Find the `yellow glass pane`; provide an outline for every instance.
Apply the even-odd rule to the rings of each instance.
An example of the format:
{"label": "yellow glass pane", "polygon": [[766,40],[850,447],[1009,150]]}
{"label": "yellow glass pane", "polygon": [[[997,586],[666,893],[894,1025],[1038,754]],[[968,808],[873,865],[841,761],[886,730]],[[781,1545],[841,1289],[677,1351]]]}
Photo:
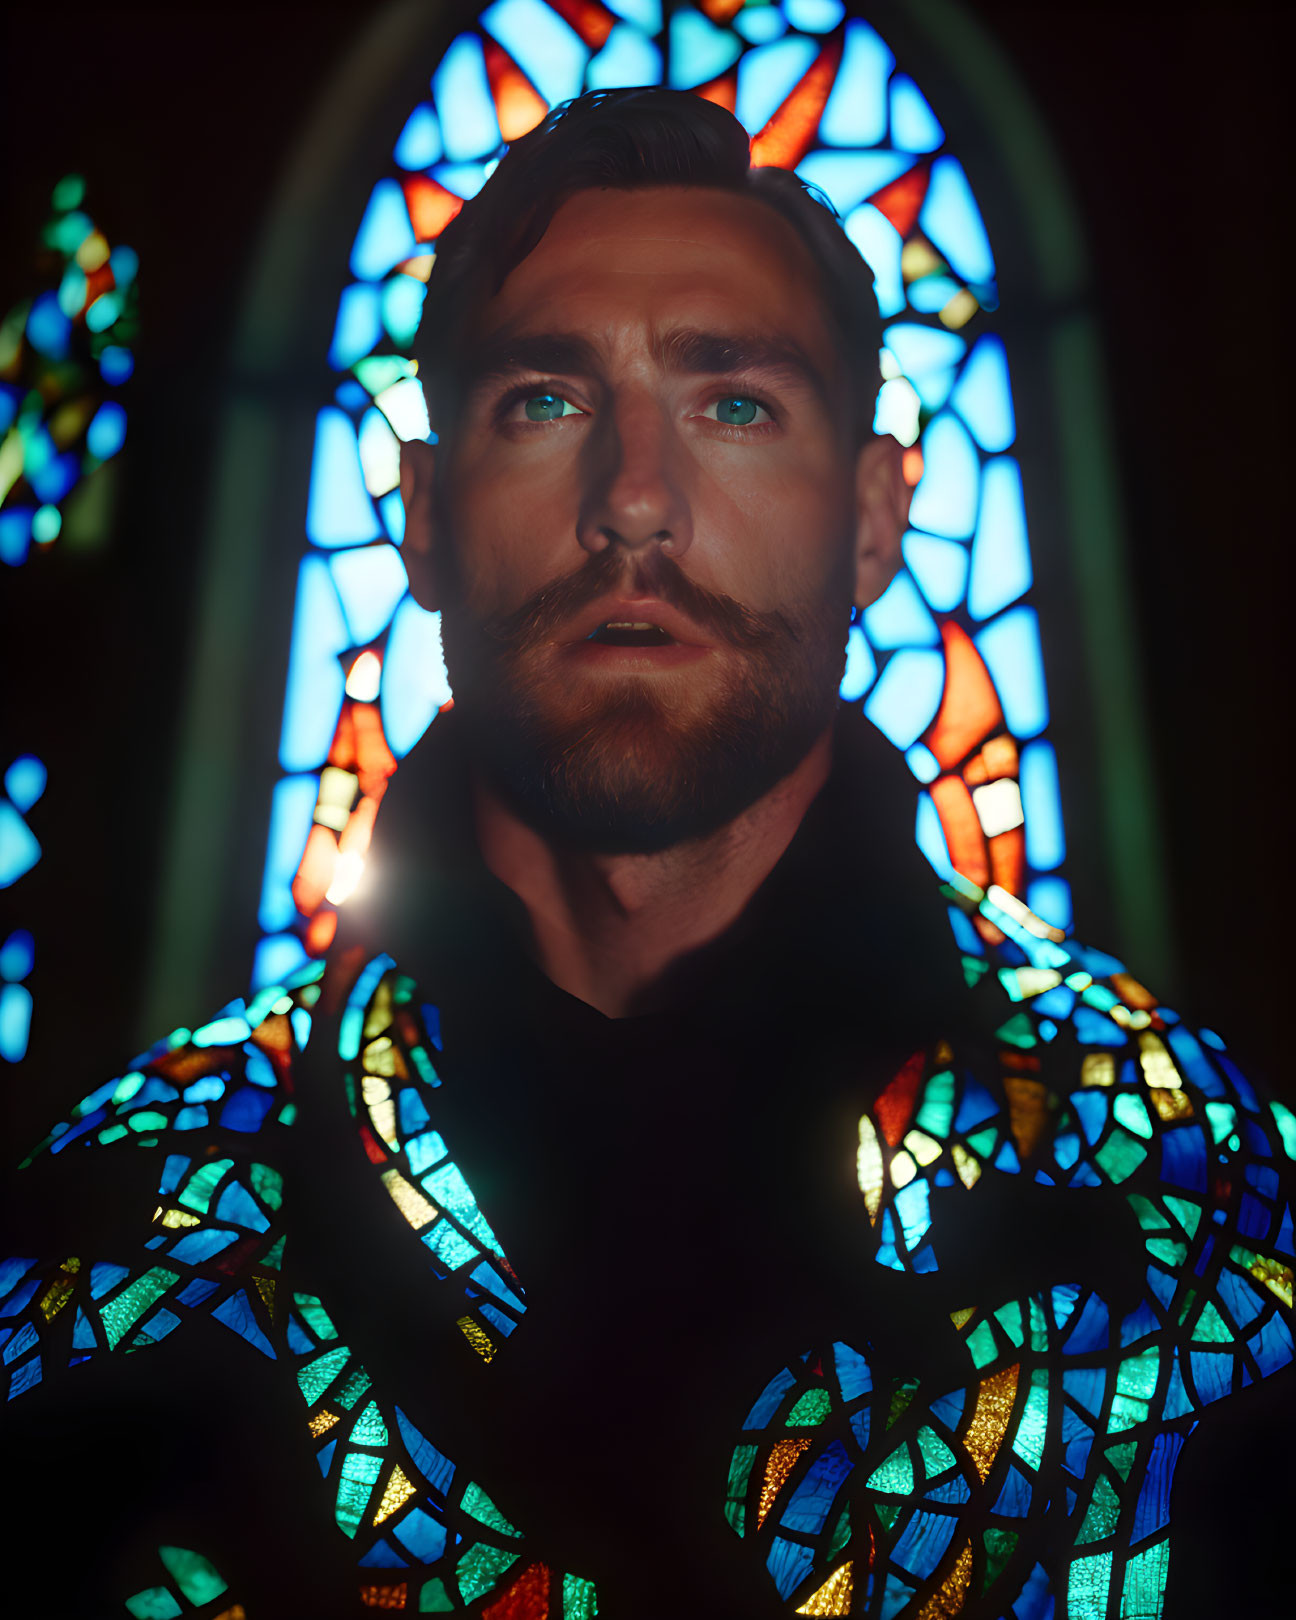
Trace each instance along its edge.
{"label": "yellow glass pane", "polygon": [[761,1526],[792,1471],[800,1454],[811,1446],[812,1440],[808,1437],[781,1439],[775,1443],[768,1458],[757,1511],[757,1526]]}
{"label": "yellow glass pane", "polygon": [[375,1526],[380,1524],[390,1517],[416,1493],[417,1489],[397,1464],[393,1469],[373,1520]]}
{"label": "yellow glass pane", "polygon": [[1015,1364],[986,1378],[981,1384],[972,1419],[962,1441],[980,1478],[983,1482],[988,1476],[1011,1418],[1018,1383],[1019,1367]]}
{"label": "yellow glass pane", "polygon": [[804,1615],[849,1615],[853,1594],[853,1562],[847,1561],[795,1612]]}

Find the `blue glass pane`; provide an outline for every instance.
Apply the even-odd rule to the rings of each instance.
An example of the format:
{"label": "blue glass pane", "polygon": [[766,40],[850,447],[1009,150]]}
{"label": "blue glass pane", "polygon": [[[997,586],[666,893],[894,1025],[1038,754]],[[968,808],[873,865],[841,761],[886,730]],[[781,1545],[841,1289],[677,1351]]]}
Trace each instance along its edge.
{"label": "blue glass pane", "polygon": [[391,545],[381,544],[338,553],[330,559],[330,568],[350,631],[350,645],[361,645],[375,639],[387,626],[407,586],[407,576],[400,554]]}
{"label": "blue glass pane", "polygon": [[825,108],[819,130],[820,140],[839,146],[870,146],[884,140],[887,127],[887,80],[894,63],[894,56],[873,28],[858,18],[847,23],[843,54],[836,81]]}
{"label": "blue glass pane", "polygon": [[385,284],[382,296],[382,315],[384,326],[398,348],[408,348],[416,334],[427,289],[423,282],[406,274],[397,274]]}
{"label": "blue glass pane", "polygon": [[802,178],[823,190],[841,215],[846,216],[860,203],[913,166],[913,159],[908,155],[885,150],[850,152],[821,150],[811,153],[798,166],[796,171]]}
{"label": "blue glass pane", "polygon": [[440,615],[424,610],[410,597],[398,607],[388,639],[381,684],[381,716],[385,735],[393,753],[400,758],[413,746],[451,695],[443,661],[440,638]]}
{"label": "blue glass pane", "polygon": [[1037,615],[1032,608],[1019,607],[1011,610],[976,635],[975,642],[987,665],[997,690],[1009,729],[1020,738],[1033,737],[1044,729],[1049,719]]}
{"label": "blue glass pane", "polygon": [[382,336],[381,289],[370,284],[353,284],[344,289],[339,302],[337,319],[328,357],[329,364],[336,370],[346,370],[375,346]]}
{"label": "blue glass pane", "polygon": [[925,783],[933,782],[941,773],[940,764],[932,752],[924,744],[915,743],[905,754],[906,763],[917,779]]}
{"label": "blue glass pane", "polygon": [[626,87],[656,84],[660,82],[662,67],[660,50],[640,30],[626,23],[618,23],[612,30],[603,48],[590,63],[586,76],[587,87],[591,89]]}
{"label": "blue glass pane", "polygon": [[947,880],[952,873],[953,867],[939,813],[929,793],[922,792],[918,799],[915,835],[919,848],[937,875]]}
{"label": "blue glass pane", "polygon": [[972,617],[985,620],[1022,595],[1032,583],[1032,571],[1024,510],[1021,474],[1015,458],[999,457],[987,462],[982,469],[982,496],[972,553],[968,605]]}
{"label": "blue glass pane", "polygon": [[481,41],[475,34],[465,33],[457,37],[448,48],[432,78],[432,87],[441,122],[446,157],[453,163],[484,159],[498,148],[502,140],[485,67]]}
{"label": "blue glass pane", "polygon": [[903,553],[905,561],[927,600],[936,611],[949,612],[956,608],[963,599],[966,588],[969,559],[966,547],[956,542],[910,531],[903,539]]}
{"label": "blue glass pane", "polygon": [[880,650],[907,646],[931,646],[939,643],[939,632],[912,579],[906,572],[901,570],[880,598],[863,612],[865,630],[872,645]]}
{"label": "blue glass pane", "polygon": [[689,89],[718,77],[736,60],[742,49],[742,44],[729,30],[718,27],[696,10],[685,6],[673,14],[670,24],[669,81],[672,88]]}
{"label": "blue glass pane", "polygon": [[739,65],[735,114],[751,136],[758,133],[806,72],[818,53],[815,41],[794,35],[748,51]]}
{"label": "blue glass pane", "polygon": [[580,94],[588,52],[577,34],[541,0],[499,0],[481,14],[481,23],[509,53],[551,107]]}
{"label": "blue glass pane", "polygon": [[892,79],[890,88],[891,138],[893,145],[908,152],[927,153],[936,150],[944,140],[944,131],[918,87],[908,75],[896,74]]}
{"label": "blue glass pane", "polygon": [[924,472],[914,492],[910,514],[913,526],[947,538],[966,538],[972,534],[976,521],[978,501],[979,465],[976,451],[966,430],[953,414],[943,413],[931,421],[923,437]]}
{"label": "blue glass pane", "polygon": [[0,979],[15,982],[27,977],[34,965],[34,938],[27,929],[17,929],[10,934],[0,949]]}
{"label": "blue glass pane", "polygon": [[1029,743],[1022,751],[1020,767],[1020,784],[1025,820],[1026,855],[1029,865],[1039,871],[1048,871],[1060,864],[1065,857],[1065,845],[1056,756],[1052,744],[1042,741]]}
{"label": "blue glass pane", "polygon": [[1001,452],[1010,446],[1015,436],[1015,420],[1004,346],[1001,339],[991,334],[984,334],[975,344],[951,398],[951,403],[967,424],[982,449],[989,453]]}
{"label": "blue glass pane", "polygon": [[903,240],[890,220],[871,204],[864,204],[849,214],[843,223],[846,233],[874,274],[874,292],[881,316],[886,319],[902,310],[906,304],[901,264]]}
{"label": "blue glass pane", "polygon": [[13,760],[4,773],[4,789],[14,804],[20,811],[25,812],[35,804],[44,792],[47,782],[47,770],[42,761],[34,755],[24,754]]}
{"label": "blue glass pane", "polygon": [[403,542],[405,527],[405,513],[403,501],[397,488],[380,499],[378,504],[384,526],[390,539],[398,545]]}
{"label": "blue glass pane", "polygon": [[0,512],[0,560],[10,566],[19,566],[26,559],[30,546],[33,509],[29,507],[14,507]]}
{"label": "blue glass pane", "polygon": [[848,634],[845,668],[839,690],[840,697],[847,702],[857,701],[864,696],[876,676],[876,663],[871,649],[861,627],[853,623]]}
{"label": "blue glass pane", "polygon": [[936,313],[943,309],[961,289],[960,284],[947,275],[932,274],[918,279],[910,285],[907,296],[910,307],[921,313]]}
{"label": "blue glass pane", "polygon": [[981,283],[992,281],[995,273],[994,260],[977,205],[961,165],[954,157],[943,156],[933,162],[928,190],[920,216],[922,230],[955,271],[967,281]]}
{"label": "blue glass pane", "polygon": [[129,379],[134,370],[134,359],[130,349],[117,345],[109,345],[101,353],[99,359],[100,372],[104,380],[111,385],[118,385]]}
{"label": "blue glass pane", "polygon": [[28,315],[26,330],[27,338],[33,347],[50,359],[59,360],[66,357],[72,328],[70,321],[60,308],[56,294],[50,290],[36,298]]}
{"label": "blue glass pane", "polygon": [[836,27],[844,15],[845,8],[840,0],[785,0],[784,9],[788,22],[794,27],[806,33],[826,33]]}
{"label": "blue glass pane", "polygon": [[442,186],[456,196],[468,200],[477,195],[488,177],[488,165],[478,162],[437,165],[433,172],[433,178]]}
{"label": "blue glass pane", "polygon": [[9,983],[0,988],[0,1058],[11,1063],[18,1063],[26,1053],[29,1036],[32,1010],[32,996],[24,985]]}
{"label": "blue glass pane", "polygon": [[1069,929],[1072,922],[1072,910],[1070,884],[1059,876],[1047,876],[1035,879],[1029,884],[1027,892],[1027,905],[1042,919],[1058,928]]}
{"label": "blue glass pane", "polygon": [[122,406],[114,401],[107,401],[98,408],[87,429],[86,447],[90,454],[102,461],[110,458],[121,448],[126,436],[126,414]]}
{"label": "blue glass pane", "polygon": [[258,917],[260,927],[270,934],[286,929],[296,920],[297,912],[290,890],[310,830],[318,792],[319,779],[314,775],[294,775],[280,780],[274,789],[267,854]]}
{"label": "blue glass pane", "polygon": [[616,14],[638,25],[648,34],[654,35],[660,32],[663,25],[661,0],[606,0],[608,8]]}
{"label": "blue glass pane", "polygon": [[907,750],[927,728],[936,714],[944,687],[945,665],[943,653],[933,650],[904,650],[893,655],[865,705],[865,715],[901,750]]}
{"label": "blue glass pane", "polygon": [[315,544],[326,547],[358,544],[381,537],[375,510],[365,489],[355,429],[343,411],[330,405],[318,413],[306,522],[307,534]]}
{"label": "blue glass pane", "polygon": [[444,1553],[447,1537],[445,1527],[421,1509],[416,1508],[406,1516],[393,1532],[395,1536],[420,1564],[426,1565],[436,1562]]}
{"label": "blue glass pane", "polygon": [[358,430],[358,445],[364,481],[369,494],[380,497],[396,488],[399,482],[400,442],[383,412],[374,406],[363,413]]}
{"label": "blue glass pane", "polygon": [[416,254],[418,246],[400,185],[393,178],[382,178],[374,187],[357,233],[349,261],[352,274],[361,280],[377,281],[387,274],[395,265]]}
{"label": "blue glass pane", "polygon": [[324,558],[308,555],[301,564],[293,628],[280,755],[281,766],[290,773],[317,769],[323,762],[330,747],[343,695],[344,678],[339,656],[350,644],[349,632]]}
{"label": "blue glass pane", "polygon": [[303,943],[295,934],[285,933],[264,938],[259,942],[255,955],[252,979],[253,988],[280,983],[309,959]]}
{"label": "blue glass pane", "polygon": [[409,116],[394,149],[394,158],[398,165],[408,170],[419,170],[428,168],[442,158],[443,146],[439,123],[431,105],[426,102],[419,104]]}
{"label": "blue glass pane", "polygon": [[753,44],[767,43],[782,36],[787,30],[787,20],[774,4],[745,7],[732,20],[731,26],[749,42]]}
{"label": "blue glass pane", "polygon": [[906,376],[915,381],[928,372],[947,370],[962,361],[966,352],[965,342],[953,333],[938,328],[910,322],[897,322],[886,329],[883,340]]}
{"label": "blue glass pane", "polygon": [[5,800],[0,800],[0,889],[9,886],[34,866],[39,859],[41,852],[40,844],[12,804]]}

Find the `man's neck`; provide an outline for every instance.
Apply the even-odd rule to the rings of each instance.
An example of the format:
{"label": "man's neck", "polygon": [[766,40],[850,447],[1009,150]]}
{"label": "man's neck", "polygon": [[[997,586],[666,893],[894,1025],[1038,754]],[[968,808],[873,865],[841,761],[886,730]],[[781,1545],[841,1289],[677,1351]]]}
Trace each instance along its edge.
{"label": "man's neck", "polygon": [[717,832],[647,854],[597,854],[556,846],[528,823],[484,781],[474,784],[474,818],[484,863],[523,903],[529,917],[532,949],[539,966],[556,985],[613,1018],[647,1009],[672,964],[715,940],[732,925],[783,854],[830,772],[832,733],[822,735],[799,765],[771,791]]}

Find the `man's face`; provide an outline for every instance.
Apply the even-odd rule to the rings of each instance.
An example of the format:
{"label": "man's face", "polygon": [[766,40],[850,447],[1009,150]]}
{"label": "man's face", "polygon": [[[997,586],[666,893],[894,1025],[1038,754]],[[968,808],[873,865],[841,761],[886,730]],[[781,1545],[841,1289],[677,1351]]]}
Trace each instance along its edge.
{"label": "man's face", "polygon": [[579,193],[560,207],[544,237],[485,308],[473,340],[459,413],[438,451],[435,561],[447,659],[461,716],[485,765],[526,811],[569,839],[614,848],[653,848],[725,824],[795,767],[832,720],[855,577],[856,459],[850,394],[812,259],[792,227],[764,203],[716,190],[663,188]]}

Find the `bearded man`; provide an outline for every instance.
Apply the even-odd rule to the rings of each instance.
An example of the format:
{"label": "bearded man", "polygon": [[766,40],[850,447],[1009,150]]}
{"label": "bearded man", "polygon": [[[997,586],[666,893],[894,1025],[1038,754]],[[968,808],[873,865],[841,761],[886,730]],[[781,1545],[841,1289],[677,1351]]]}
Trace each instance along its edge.
{"label": "bearded man", "polygon": [[[1259,1099],[1213,1035],[1195,1036],[1114,960],[1063,938],[1010,894],[956,878],[939,891],[914,850],[894,756],[836,701],[850,614],[876,600],[897,570],[909,496],[897,444],[871,432],[879,333],[866,269],[831,213],[787,172],[750,169],[746,136],[729,114],[693,96],[635,91],[585,96],[518,143],[439,243],[419,352],[436,444],[407,446],[405,558],[419,599],[440,611],[457,707],[401,774],[382,822],[393,892],[353,916],[330,960],[165,1042],[88,1098],[34,1158],[53,1186],[68,1150],[83,1172],[51,1213],[6,1278],[11,1392],[29,1391],[34,1433],[94,1430],[102,1471],[79,1451],[74,1481],[97,1509],[77,1531],[76,1612],[97,1612],[114,1583],[133,1614],[348,1614],[375,1607],[504,1617],[845,1615],[1158,1616],[1167,1590],[1173,1469],[1201,1413],[1290,1361],[1292,1223],[1281,1185],[1296,1120]],[[153,1145],[151,1185],[96,1171],[115,1142]]]}

